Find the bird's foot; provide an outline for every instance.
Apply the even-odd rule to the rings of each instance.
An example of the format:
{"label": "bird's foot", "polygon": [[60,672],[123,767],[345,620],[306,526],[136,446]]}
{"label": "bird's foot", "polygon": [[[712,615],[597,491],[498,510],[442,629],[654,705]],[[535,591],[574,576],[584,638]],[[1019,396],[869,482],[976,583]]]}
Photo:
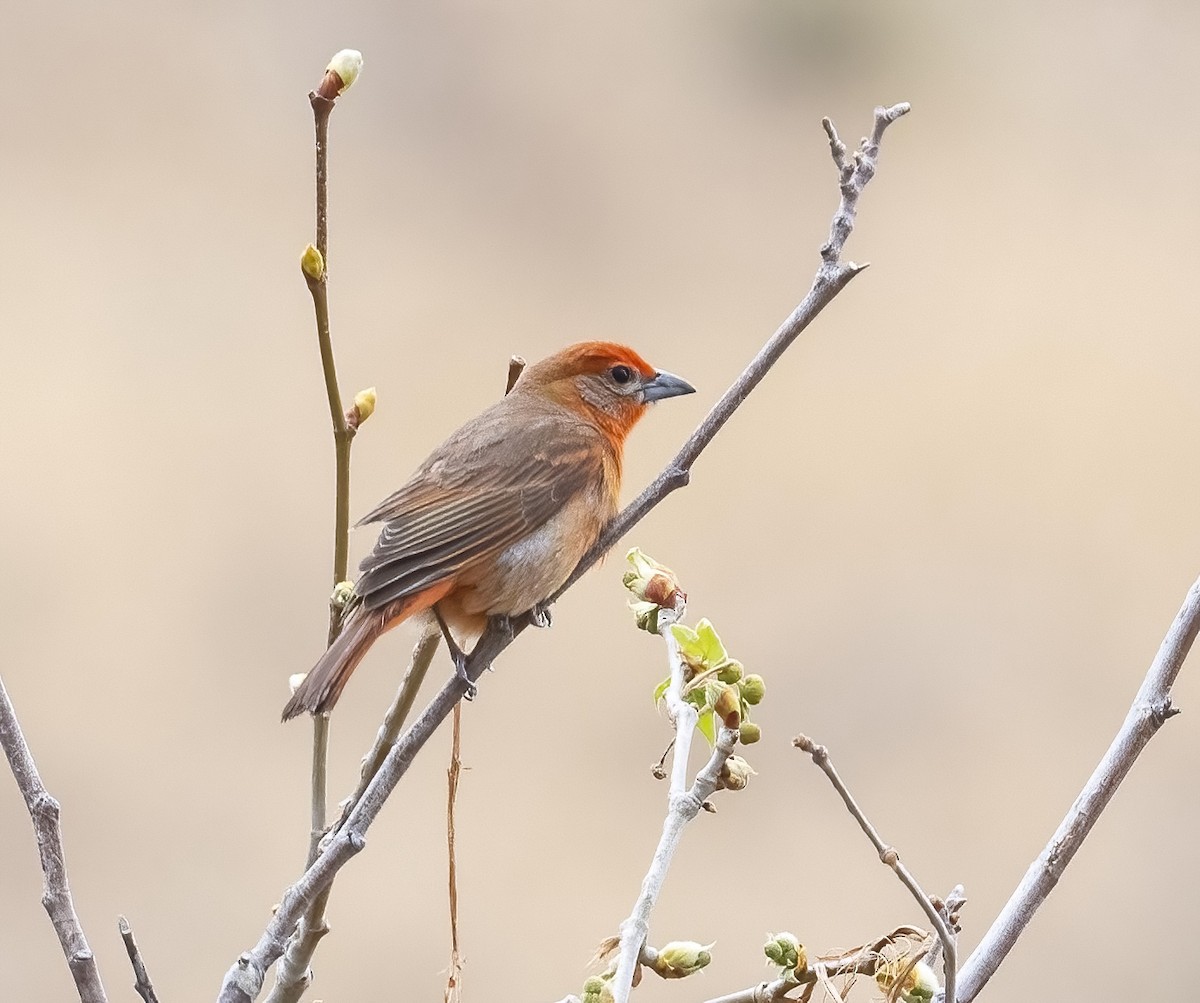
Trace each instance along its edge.
{"label": "bird's foot", "polygon": [[535,604],[530,613],[530,621],[533,626],[540,628],[549,628],[552,624],[551,607],[551,603],[548,601]]}
{"label": "bird's foot", "polygon": [[512,617],[502,614],[497,614],[490,618],[491,622],[502,632],[507,640],[511,642],[515,636],[515,629]]}
{"label": "bird's foot", "polygon": [[456,676],[461,680],[464,686],[464,700],[473,701],[477,695],[478,689],[475,683],[471,680],[467,671],[467,655],[455,645],[451,651],[451,656],[454,662]]}

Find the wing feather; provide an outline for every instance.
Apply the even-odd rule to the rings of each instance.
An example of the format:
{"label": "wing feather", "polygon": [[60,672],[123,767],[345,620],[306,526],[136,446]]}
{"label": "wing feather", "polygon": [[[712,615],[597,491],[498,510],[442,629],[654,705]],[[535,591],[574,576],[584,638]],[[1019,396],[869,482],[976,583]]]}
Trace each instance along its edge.
{"label": "wing feather", "polygon": [[459,429],[427,459],[412,479],[359,522],[385,521],[375,547],[360,565],[361,575],[355,589],[367,608],[376,608],[442,581],[471,564],[491,557],[540,527],[580,491],[603,484],[603,438],[593,426],[570,418],[561,408],[525,401],[520,415],[510,412],[514,401],[511,395]]}

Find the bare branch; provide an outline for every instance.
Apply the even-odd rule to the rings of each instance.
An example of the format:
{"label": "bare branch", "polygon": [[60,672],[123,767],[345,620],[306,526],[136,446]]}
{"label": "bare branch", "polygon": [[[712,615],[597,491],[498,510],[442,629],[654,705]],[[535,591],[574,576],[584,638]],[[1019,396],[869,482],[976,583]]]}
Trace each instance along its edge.
{"label": "bare branch", "polygon": [[124,916],[119,916],[118,921],[118,929],[125,945],[128,956],[135,975],[134,989],[142,998],[145,1003],[159,1003],[135,939],[130,925]]}
{"label": "bare branch", "polygon": [[[336,872],[365,845],[365,833],[421,748],[463,695],[469,682],[477,682],[494,661],[531,622],[530,613],[507,622],[490,624],[467,659],[465,677],[453,674],[387,755],[383,765],[328,846],[296,884],[289,888],[255,948],[242,954],[226,974],[218,1000],[222,1003],[248,1003],[259,992],[268,967],[278,959],[288,936],[306,905],[329,884]],[[853,207],[872,175],[880,137],[888,124],[910,109],[906,103],[887,109],[876,109],[870,156],[864,156],[843,189],[837,215],[847,215],[849,226],[831,229],[830,241],[822,248],[822,263],[806,296],[716,404],[661,474],[611,523],[553,599],[557,599],[635,524],[672,492],[687,483],[691,466],[744,400],[796,338],[862,268],[837,260],[853,225]]]}
{"label": "bare branch", "polygon": [[901,861],[898,852],[891,846],[885,843],[840,777],[829,756],[827,748],[814,742],[805,736],[799,736],[792,741],[795,746],[810,755],[814,763],[823,771],[879,854],[882,863],[890,867],[918,903],[936,931],[944,954],[944,991],[946,1003],[956,1003],[957,953],[955,936],[938,908]]}
{"label": "bare branch", "polygon": [[960,1003],[970,1003],[986,985],[1057,882],[1142,751],[1163,724],[1179,711],[1171,704],[1171,688],[1200,629],[1200,579],[1192,585],[1151,666],[1115,739],[1046,847],[1030,867],[1022,881],[962,970]]}
{"label": "bare branch", "polygon": [[13,705],[0,678],[0,742],[30,815],[38,847],[43,879],[42,903],[55,929],[82,1003],[106,1003],[107,999],[94,958],[74,908],[67,875],[60,823],[60,804],[46,790],[22,732]]}

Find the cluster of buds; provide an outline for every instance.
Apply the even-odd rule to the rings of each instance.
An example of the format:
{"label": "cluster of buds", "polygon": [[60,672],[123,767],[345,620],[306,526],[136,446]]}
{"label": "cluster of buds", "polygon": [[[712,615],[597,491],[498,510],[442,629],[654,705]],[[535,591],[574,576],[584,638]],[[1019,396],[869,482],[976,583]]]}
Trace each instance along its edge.
{"label": "cluster of buds", "polygon": [[776,934],[768,934],[768,939],[763,948],[768,964],[779,968],[781,977],[801,979],[808,970],[807,950],[791,932],[781,932]]}
{"label": "cluster of buds", "polygon": [[[715,743],[715,730],[718,723],[722,727],[738,731],[739,741],[747,746],[761,739],[760,727],[749,720],[752,707],[760,703],[765,695],[765,682],[760,675],[746,673],[741,662],[730,656],[710,621],[701,618],[694,629],[682,624],[673,624],[670,628],[685,663],[687,678],[683,696],[700,711],[699,727],[711,744]],[[660,685],[656,698],[661,698],[669,684],[668,679],[665,685]]]}
{"label": "cluster of buds", "polygon": [[[751,708],[761,702],[765,694],[765,682],[760,675],[746,673],[741,662],[730,656],[710,621],[702,618],[694,628],[678,622],[670,622],[669,629],[683,661],[684,684],[681,696],[698,710],[697,727],[711,745],[716,745],[718,727],[738,732],[738,741],[747,746],[761,739],[761,728],[749,720]],[[634,547],[626,554],[630,569],[623,575],[623,584],[635,597],[629,602],[639,629],[660,633],[660,612],[669,609],[677,616],[683,615],[686,599],[674,572]],[[731,790],[743,789],[754,772],[743,758],[731,757],[721,773],[722,787]],[[657,686],[654,695],[656,703],[664,699],[673,681],[669,676]]]}
{"label": "cluster of buds", "polygon": [[902,957],[882,962],[877,969],[875,975],[877,984],[890,998],[898,998],[906,1003],[929,1003],[940,988],[936,974],[930,966],[924,961],[911,962],[909,958]]}

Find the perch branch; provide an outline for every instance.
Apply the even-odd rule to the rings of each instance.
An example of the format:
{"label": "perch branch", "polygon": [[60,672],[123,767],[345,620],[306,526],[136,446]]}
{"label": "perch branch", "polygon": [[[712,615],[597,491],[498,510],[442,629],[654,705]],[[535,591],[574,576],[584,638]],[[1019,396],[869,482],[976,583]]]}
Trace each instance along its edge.
{"label": "perch branch", "polygon": [[[494,661],[531,622],[528,613],[504,625],[491,623],[467,659],[464,679],[455,672],[388,753],[381,768],[325,850],[285,895],[255,947],[240,956],[225,976],[218,998],[221,1003],[249,1003],[259,992],[268,967],[281,956],[288,935],[313,897],[326,887],[339,869],[365,845],[365,833],[425,742],[462,697],[468,682],[477,682]],[[722,397],[660,475],[630,505],[618,515],[552,599],[556,599],[631,528],[670,493],[687,483],[691,465],[787,348],[863,267],[839,260],[849,229],[836,223],[844,215],[853,226],[853,208],[873,173],[881,136],[888,125],[910,110],[906,103],[889,108],[876,108],[873,134],[861,144],[858,165],[848,180],[841,183],[841,197],[828,242],[822,247],[822,262],[806,296]]]}
{"label": "perch branch", "polygon": [[962,969],[959,1003],[971,1003],[986,985],[1057,882],[1148,742],[1178,710],[1172,706],[1170,690],[1200,629],[1200,579],[1193,584],[1162,643],[1118,734],[1046,847],[1029,868],[1023,880]]}
{"label": "perch branch", "polygon": [[24,737],[8,694],[0,678],[0,741],[31,818],[38,847],[43,879],[42,903],[54,927],[82,1003],[106,1003],[107,999],[94,958],[75,910],[69,886],[60,823],[60,804],[46,790]]}
{"label": "perch branch", "polygon": [[881,862],[890,867],[918,903],[936,931],[944,957],[944,990],[946,1003],[956,1003],[957,952],[955,936],[937,906],[925,892],[901,860],[896,850],[884,842],[839,775],[830,758],[827,748],[804,736],[800,736],[792,741],[796,747],[809,754],[816,765],[823,771],[842,799],[848,809],[879,854]]}

